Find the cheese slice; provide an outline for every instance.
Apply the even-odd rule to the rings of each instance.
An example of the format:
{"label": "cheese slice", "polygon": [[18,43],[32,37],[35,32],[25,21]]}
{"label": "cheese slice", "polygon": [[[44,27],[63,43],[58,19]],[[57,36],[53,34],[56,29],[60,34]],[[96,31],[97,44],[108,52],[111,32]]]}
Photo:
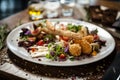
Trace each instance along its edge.
{"label": "cheese slice", "polygon": [[46,56],[47,53],[48,55],[48,47],[42,46],[33,46],[29,48],[35,48],[35,51],[29,50],[31,51],[29,51],[32,57],[41,57]]}

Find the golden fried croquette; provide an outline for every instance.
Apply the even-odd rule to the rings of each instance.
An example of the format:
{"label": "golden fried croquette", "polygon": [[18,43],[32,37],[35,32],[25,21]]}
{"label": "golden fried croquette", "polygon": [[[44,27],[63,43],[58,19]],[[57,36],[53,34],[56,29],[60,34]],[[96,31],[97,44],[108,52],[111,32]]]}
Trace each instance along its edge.
{"label": "golden fried croquette", "polygon": [[81,40],[86,40],[87,42],[92,43],[94,42],[94,37],[91,35],[87,35],[89,36],[82,37],[82,39],[74,39],[73,42],[76,43],[80,44],[81,42]]}
{"label": "golden fried croquette", "polygon": [[83,39],[73,39],[73,43],[80,44],[82,40]]}
{"label": "golden fried croquette", "polygon": [[86,54],[90,54],[92,50],[92,46],[90,44],[86,39],[80,39],[82,40],[78,39],[80,40],[77,39],[72,40],[75,42],[73,43],[79,44],[81,47],[82,53]]}
{"label": "golden fried croquette", "polygon": [[94,42],[94,38],[93,35],[90,35],[86,36],[81,39],[86,40],[90,43],[93,43]]}
{"label": "golden fried croquette", "polygon": [[69,47],[70,54],[74,56],[80,56],[81,54],[81,46],[78,44],[70,44]]}
{"label": "golden fried croquette", "polygon": [[80,44],[82,51],[82,53],[86,54],[90,54],[92,51],[92,47],[89,43],[89,42],[86,41],[88,40],[82,40],[81,39]]}

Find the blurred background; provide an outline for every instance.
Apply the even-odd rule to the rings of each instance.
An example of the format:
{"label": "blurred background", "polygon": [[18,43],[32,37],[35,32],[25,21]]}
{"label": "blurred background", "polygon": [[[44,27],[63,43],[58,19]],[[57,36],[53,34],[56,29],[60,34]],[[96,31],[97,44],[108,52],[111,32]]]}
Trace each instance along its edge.
{"label": "blurred background", "polygon": [[[27,8],[29,0],[0,0],[0,20],[13,14],[18,12]],[[110,1],[120,1],[120,0],[107,0]],[[85,0],[80,0],[83,2],[87,0]],[[92,0],[93,2],[97,0]],[[79,1],[81,1],[79,0],[77,0]]]}
{"label": "blurred background", "polygon": [[0,20],[15,13],[25,9],[27,6],[29,0],[0,0]]}

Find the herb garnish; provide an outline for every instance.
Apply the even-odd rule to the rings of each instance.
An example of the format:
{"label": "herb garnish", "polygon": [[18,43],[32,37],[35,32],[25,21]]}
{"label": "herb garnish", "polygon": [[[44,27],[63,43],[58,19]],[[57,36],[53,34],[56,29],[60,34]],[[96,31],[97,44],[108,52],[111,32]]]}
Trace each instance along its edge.
{"label": "herb garnish", "polygon": [[4,25],[0,25],[0,49],[2,49],[5,45],[5,40],[8,34],[7,25],[5,23]]}
{"label": "herb garnish", "polygon": [[67,27],[67,29],[73,32],[78,32],[81,28],[83,26],[79,25],[68,24]]}

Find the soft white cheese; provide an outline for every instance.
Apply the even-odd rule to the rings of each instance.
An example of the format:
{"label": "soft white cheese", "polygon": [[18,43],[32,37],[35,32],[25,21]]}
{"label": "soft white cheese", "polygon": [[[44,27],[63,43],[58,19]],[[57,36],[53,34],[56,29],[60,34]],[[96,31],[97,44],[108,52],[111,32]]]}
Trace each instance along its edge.
{"label": "soft white cheese", "polygon": [[48,55],[48,47],[40,46],[33,46],[30,48],[36,48],[36,50],[34,51],[31,50],[30,52],[32,57],[40,57],[41,55],[41,57],[46,55],[47,53]]}

